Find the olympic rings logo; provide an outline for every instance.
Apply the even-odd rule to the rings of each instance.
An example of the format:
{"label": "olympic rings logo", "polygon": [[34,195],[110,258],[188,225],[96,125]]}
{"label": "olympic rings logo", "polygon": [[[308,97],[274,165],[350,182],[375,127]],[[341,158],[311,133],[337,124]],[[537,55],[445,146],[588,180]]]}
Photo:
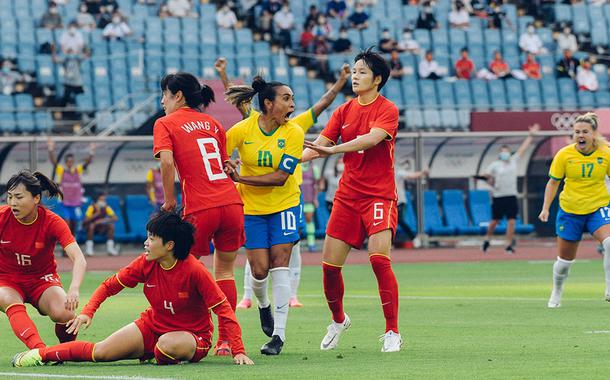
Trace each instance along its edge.
{"label": "olympic rings logo", "polygon": [[553,113],[550,119],[551,123],[557,130],[562,131],[566,131],[571,130],[573,124],[576,118],[581,115],[578,113]]}

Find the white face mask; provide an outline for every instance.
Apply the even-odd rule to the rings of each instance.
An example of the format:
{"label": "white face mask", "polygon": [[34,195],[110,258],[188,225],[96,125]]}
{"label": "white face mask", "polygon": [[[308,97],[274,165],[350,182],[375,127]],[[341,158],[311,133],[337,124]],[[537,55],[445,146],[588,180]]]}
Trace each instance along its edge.
{"label": "white face mask", "polygon": [[527,28],[528,33],[533,34],[535,30],[535,28],[530,26],[530,27]]}
{"label": "white face mask", "polygon": [[412,37],[412,33],[408,32],[403,34],[403,38],[406,40],[410,40]]}
{"label": "white face mask", "polygon": [[121,21],[121,19],[117,17],[116,17],[112,19],[112,22],[115,24],[119,24]]}
{"label": "white face mask", "polygon": [[69,30],[70,34],[74,35],[76,33],[77,29],[74,27],[73,27],[69,28]]}
{"label": "white face mask", "polygon": [[100,208],[105,208],[107,204],[105,203],[107,202],[99,201],[98,200],[97,205]]}
{"label": "white face mask", "polygon": [[383,38],[389,39],[390,37],[390,33],[388,32],[384,32],[382,36],[383,36]]}
{"label": "white face mask", "polygon": [[346,38],[348,37],[348,33],[344,32],[343,31],[340,35],[340,37],[345,39]]}
{"label": "white face mask", "polygon": [[337,170],[340,174],[341,173],[344,171],[344,164],[338,164],[337,166]]}
{"label": "white face mask", "polygon": [[500,160],[504,161],[508,161],[509,160],[511,155],[510,152],[505,151],[501,151],[499,155]]}

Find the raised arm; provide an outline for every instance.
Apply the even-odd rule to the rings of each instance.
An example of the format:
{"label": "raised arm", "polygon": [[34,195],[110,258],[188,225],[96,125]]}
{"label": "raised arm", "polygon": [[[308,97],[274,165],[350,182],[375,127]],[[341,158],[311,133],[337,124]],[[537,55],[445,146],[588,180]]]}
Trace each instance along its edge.
{"label": "raised arm", "polygon": [[328,107],[332,104],[336,97],[341,91],[345,84],[350,73],[350,68],[349,64],[345,63],[341,68],[338,79],[336,81],[326,93],[316,102],[312,108],[314,114],[316,118]]}
{"label": "raised arm", "polygon": [[83,164],[83,165],[86,169],[90,163],[91,164],[92,161],[95,154],[95,151],[96,147],[95,143],[91,143],[89,146],[89,151],[88,155],[84,161]]}
{"label": "raised arm", "polygon": [[523,142],[518,149],[516,153],[516,155],[520,158],[521,158],[533,140],[533,135],[540,130],[540,128],[539,124],[535,124],[529,127],[529,134],[528,136]]}
{"label": "raised arm", "polygon": [[53,166],[56,166],[58,162],[55,154],[55,143],[53,140],[49,139],[47,142],[47,144],[49,159]]}

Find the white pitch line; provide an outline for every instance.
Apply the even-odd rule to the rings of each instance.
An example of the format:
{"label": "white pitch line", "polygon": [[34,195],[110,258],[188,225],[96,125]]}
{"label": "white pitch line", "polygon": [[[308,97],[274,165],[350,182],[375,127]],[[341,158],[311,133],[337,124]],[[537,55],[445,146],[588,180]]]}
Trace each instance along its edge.
{"label": "white pitch line", "polygon": [[[399,296],[399,299],[408,300],[429,300],[434,301],[438,300],[455,301],[532,301],[539,302],[544,301],[544,302],[548,301],[548,298],[520,297],[494,297],[490,296],[474,297],[448,296]],[[343,298],[352,299],[379,299],[379,295],[347,295]],[[571,298],[569,302],[578,301],[601,301],[604,299],[600,297],[601,298]],[[306,294],[303,295],[299,294],[299,297],[306,298],[324,298],[320,295]]]}
{"label": "white pitch line", "polygon": [[610,334],[610,330],[594,330],[590,331],[584,331],[584,333],[589,334]]}
{"label": "white pitch line", "polygon": [[111,380],[174,380],[177,378],[159,378],[143,377],[121,376],[106,376],[84,375],[63,375],[57,374],[35,373],[6,372],[0,372],[0,376],[22,377],[45,378],[77,379],[88,379]]}

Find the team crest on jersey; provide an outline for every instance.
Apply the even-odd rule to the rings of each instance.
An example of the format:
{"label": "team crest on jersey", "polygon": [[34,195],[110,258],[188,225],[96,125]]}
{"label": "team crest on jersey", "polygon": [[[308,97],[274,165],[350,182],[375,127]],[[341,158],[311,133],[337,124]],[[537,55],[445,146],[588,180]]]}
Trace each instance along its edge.
{"label": "team crest on jersey", "polygon": [[603,162],[603,158],[599,157],[597,159],[598,164],[602,164]]}
{"label": "team crest on jersey", "polygon": [[285,146],[285,139],[278,139],[277,142],[278,148],[283,149]]}
{"label": "team crest on jersey", "polygon": [[189,293],[187,292],[178,292],[178,297],[181,298],[187,298],[189,297]]}
{"label": "team crest on jersey", "polygon": [[44,242],[35,242],[35,247],[36,249],[40,249],[44,248]]}

